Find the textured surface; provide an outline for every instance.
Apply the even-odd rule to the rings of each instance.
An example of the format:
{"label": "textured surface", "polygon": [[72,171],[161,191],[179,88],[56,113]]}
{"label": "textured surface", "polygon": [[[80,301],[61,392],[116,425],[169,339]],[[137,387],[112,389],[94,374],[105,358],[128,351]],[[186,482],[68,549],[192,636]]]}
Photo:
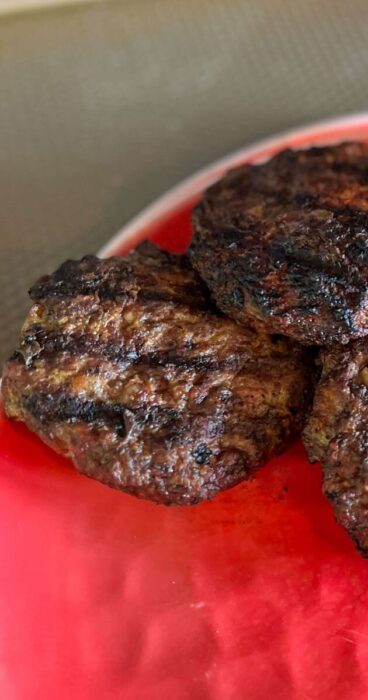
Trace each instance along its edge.
{"label": "textured surface", "polygon": [[0,259],[0,363],[11,351],[28,304],[26,290],[38,276],[55,268],[64,259],[95,251],[132,215],[170,186],[199,167],[255,139],[309,120],[364,109],[368,106],[366,28],[368,20],[368,7],[365,0],[312,0],[303,3],[292,0],[127,0],[119,2],[103,2],[0,18],[0,80],[2,92],[0,119],[1,254]]}
{"label": "textured surface", "polygon": [[209,287],[214,299],[221,310],[236,321],[253,326],[264,332],[285,334],[307,345],[327,345],[365,336],[368,332],[367,260],[368,256],[368,145],[351,142],[332,146],[296,151],[284,150],[265,164],[245,166],[233,170],[209,189],[193,214],[194,233],[190,251],[192,262]]}
{"label": "textured surface", "polygon": [[91,256],[80,261],[64,263],[52,276],[41,279],[30,291],[34,304],[24,324],[17,352],[5,366],[2,388],[6,412],[11,417],[22,420],[56,450],[70,457],[81,472],[113,487],[160,503],[186,505],[212,498],[219,492],[248,478],[273,455],[281,453],[302,428],[311,397],[310,367],[302,350],[286,339],[274,338],[247,330],[213,312],[205,288],[185,257],[171,255],[147,243],[129,255],[102,260]]}
{"label": "textured surface", "polygon": [[323,370],[321,379],[317,387],[312,413],[304,433],[304,439],[311,461],[318,460],[322,462],[324,490],[331,501],[338,522],[345,527],[363,554],[368,557],[368,461],[367,457],[368,435],[368,343],[366,338],[352,343],[345,347],[336,346],[322,352]]}

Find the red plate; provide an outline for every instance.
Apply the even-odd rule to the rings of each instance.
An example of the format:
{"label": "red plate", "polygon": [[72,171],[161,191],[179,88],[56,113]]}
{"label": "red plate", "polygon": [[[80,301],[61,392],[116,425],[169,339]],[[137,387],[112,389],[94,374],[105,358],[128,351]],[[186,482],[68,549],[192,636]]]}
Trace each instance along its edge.
{"label": "red plate", "polygon": [[[213,501],[190,508],[165,508],[118,493],[76,474],[67,461],[57,456],[24,428],[3,418],[0,422],[0,700],[162,700],[165,696],[177,700],[360,700],[368,698],[368,562],[359,557],[345,532],[335,524],[330,507],[321,494],[320,467],[308,465],[301,444],[296,444],[286,455],[271,462],[252,482],[239,486]],[[184,249],[190,235],[190,209],[202,188],[232,164],[266,157],[280,148],[352,138],[368,139],[368,115],[364,115],[307,128],[269,141],[218,164],[175,189],[128,226],[104,253],[123,252],[145,236],[177,252]]]}

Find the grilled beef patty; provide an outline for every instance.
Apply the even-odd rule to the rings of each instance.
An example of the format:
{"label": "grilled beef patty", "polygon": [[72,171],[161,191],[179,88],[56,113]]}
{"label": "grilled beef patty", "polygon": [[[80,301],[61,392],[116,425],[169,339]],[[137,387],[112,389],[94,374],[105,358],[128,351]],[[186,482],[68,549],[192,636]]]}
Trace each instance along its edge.
{"label": "grilled beef patty", "polygon": [[346,346],[335,346],[322,353],[323,369],[321,380],[317,387],[312,413],[304,432],[304,440],[310,461],[321,461],[323,469],[324,491],[332,503],[337,521],[345,527],[363,555],[368,556],[368,339],[362,339],[351,343]]}
{"label": "grilled beef patty", "polygon": [[327,345],[335,341],[343,343],[368,334],[368,144],[344,143],[339,145],[302,151],[283,151],[263,165],[247,165],[232,171],[208,190],[199,206],[194,210],[194,237],[189,251],[192,263],[207,284],[219,308],[236,321],[270,333],[281,333],[296,339],[304,344]]}
{"label": "grilled beef patty", "polygon": [[19,347],[5,367],[2,391],[8,416],[23,421],[49,445],[72,459],[79,471],[110,486],[140,497],[167,504],[193,504],[209,498],[247,478],[271,456],[282,451],[301,428],[310,397],[310,371],[302,350],[286,339],[272,338],[238,326],[215,311],[200,280],[185,257],[169,255],[147,243],[126,257],[101,260],[90,255],[77,262],[67,261],[53,274],[36,283],[30,293],[34,303],[21,332]]}

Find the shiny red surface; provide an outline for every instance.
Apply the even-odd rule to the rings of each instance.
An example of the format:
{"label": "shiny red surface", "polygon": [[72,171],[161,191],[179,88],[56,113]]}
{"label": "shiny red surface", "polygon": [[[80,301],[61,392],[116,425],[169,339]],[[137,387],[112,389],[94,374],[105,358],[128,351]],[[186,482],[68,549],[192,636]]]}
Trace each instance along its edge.
{"label": "shiny red surface", "polygon": [[[368,562],[360,558],[344,531],[335,522],[329,505],[322,496],[320,467],[307,464],[301,444],[296,444],[283,456],[271,462],[255,479],[219,496],[215,501],[190,508],[156,506],[113,491],[77,474],[66,460],[57,456],[22,426],[0,418],[0,700],[158,700],[167,697],[177,700],[361,700],[368,698]],[[141,232],[140,237],[148,236],[176,251],[183,248],[189,237],[189,203]]]}

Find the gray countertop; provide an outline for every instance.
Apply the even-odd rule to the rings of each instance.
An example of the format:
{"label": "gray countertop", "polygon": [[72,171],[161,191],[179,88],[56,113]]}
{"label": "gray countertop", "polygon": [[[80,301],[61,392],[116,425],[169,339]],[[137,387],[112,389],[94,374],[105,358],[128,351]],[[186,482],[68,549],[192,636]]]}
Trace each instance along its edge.
{"label": "gray countertop", "polygon": [[232,150],[277,131],[324,117],[368,109],[368,52],[367,48],[368,4],[361,0],[216,0],[127,0],[101,2],[0,16],[0,176],[1,196],[0,219],[0,363],[16,344],[17,332],[29,304],[26,292],[32,282],[66,258],[97,251],[132,215],[176,182],[202,166]]}

